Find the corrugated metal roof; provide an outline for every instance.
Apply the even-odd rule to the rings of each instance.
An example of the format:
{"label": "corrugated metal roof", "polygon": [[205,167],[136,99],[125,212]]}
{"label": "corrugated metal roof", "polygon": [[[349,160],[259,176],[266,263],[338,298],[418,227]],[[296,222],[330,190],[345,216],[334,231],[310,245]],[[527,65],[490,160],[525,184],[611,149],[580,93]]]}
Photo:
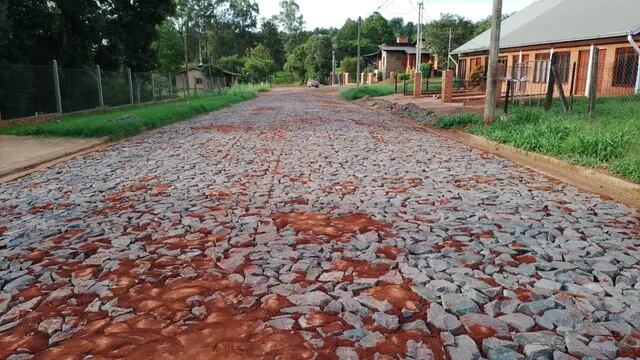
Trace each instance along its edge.
{"label": "corrugated metal roof", "polygon": [[[633,28],[640,25],[640,0],[539,0],[503,21],[502,26],[500,45],[502,49],[507,48],[603,38],[624,36]],[[490,29],[451,52],[457,54],[488,50],[490,38]]]}

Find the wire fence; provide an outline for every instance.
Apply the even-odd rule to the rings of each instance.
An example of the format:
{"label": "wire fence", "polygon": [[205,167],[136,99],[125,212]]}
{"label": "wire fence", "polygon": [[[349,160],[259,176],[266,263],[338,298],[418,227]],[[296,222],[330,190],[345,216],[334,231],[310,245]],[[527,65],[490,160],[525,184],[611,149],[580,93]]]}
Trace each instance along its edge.
{"label": "wire fence", "polygon": [[[535,54],[535,60],[518,61],[517,56],[513,56],[513,61],[505,56],[501,58],[497,69],[499,82],[498,93],[506,109],[509,103],[518,106],[549,108],[560,103],[568,113],[576,106],[588,107],[590,116],[600,103],[609,103],[613,98],[620,103],[630,102],[640,106],[640,81],[638,53],[630,47],[610,48],[596,48],[572,51],[560,51],[552,54],[546,53]],[[456,80],[461,86],[454,86],[460,93],[460,97],[484,93],[486,88],[486,70],[484,66],[476,66],[466,75],[466,69],[462,71],[466,78]]]}
{"label": "wire fence", "polygon": [[36,66],[30,65],[0,65],[0,120],[22,119],[47,114],[65,114],[89,110],[169,100],[193,94],[197,95],[212,94],[225,87],[231,86],[236,80],[228,75],[214,75],[198,68],[188,69],[189,82],[185,79],[187,72],[183,71],[177,74],[161,74],[150,72],[132,72],[127,69],[116,71],[102,71],[98,66],[76,69],[58,68],[55,62],[51,65]]}

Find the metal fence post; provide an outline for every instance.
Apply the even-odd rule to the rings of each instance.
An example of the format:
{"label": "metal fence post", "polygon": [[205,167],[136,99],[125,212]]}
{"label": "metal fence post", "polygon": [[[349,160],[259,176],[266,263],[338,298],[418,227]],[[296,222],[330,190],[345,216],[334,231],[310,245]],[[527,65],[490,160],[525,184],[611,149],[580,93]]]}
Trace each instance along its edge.
{"label": "metal fence post", "polygon": [[171,98],[173,98],[173,85],[172,74],[169,74],[168,78],[169,82],[169,86],[170,92],[169,91],[170,97]]}
{"label": "metal fence post", "polygon": [[101,109],[104,109],[104,102],[103,91],[101,73],[101,69],[99,65],[96,66],[96,71],[97,85],[99,101],[99,105]]}
{"label": "metal fence post", "polygon": [[62,114],[61,94],[60,89],[60,84],[59,77],[57,60],[53,59],[53,75],[54,85],[55,95],[56,107],[58,114]]}
{"label": "metal fence post", "polygon": [[156,99],[156,91],[154,78],[154,74],[152,72],[151,74],[151,78],[152,90],[152,94],[153,100],[155,103]]}
{"label": "metal fence post", "polygon": [[131,69],[129,68],[127,68],[127,72],[129,88],[130,102],[130,104],[134,104],[134,96],[133,89],[132,78]]}

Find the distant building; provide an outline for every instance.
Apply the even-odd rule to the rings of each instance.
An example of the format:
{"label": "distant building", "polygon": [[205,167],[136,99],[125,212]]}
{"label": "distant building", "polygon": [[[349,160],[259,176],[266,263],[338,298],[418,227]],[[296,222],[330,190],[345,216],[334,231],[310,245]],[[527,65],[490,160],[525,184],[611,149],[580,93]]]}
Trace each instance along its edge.
{"label": "distant building", "polygon": [[[588,94],[594,47],[599,49],[597,88],[598,94],[611,95],[625,95],[640,91],[639,55],[631,43],[640,43],[640,0],[539,0],[503,21],[501,34],[499,62],[503,77],[526,80],[530,84],[527,89],[534,89],[533,85],[546,83],[550,74],[550,57],[556,52],[561,76],[566,91],[570,90],[570,83],[574,80],[575,84],[574,88],[577,95],[584,95]],[[451,52],[459,55],[458,77],[468,79],[477,72],[486,70],[490,37],[490,29]],[[576,76],[572,76],[574,62],[576,67]]]}
{"label": "distant building", "polygon": [[[407,72],[411,72],[415,71],[417,48],[415,44],[410,44],[407,37],[398,37],[396,43],[379,45],[379,51],[371,55],[376,55],[376,69],[383,74],[384,79],[388,78],[390,73],[393,72],[397,74]],[[422,63],[434,62],[434,68],[436,68],[437,60],[429,52],[426,48],[422,48]]]}
{"label": "distant building", "polygon": [[[190,91],[199,91],[210,90],[223,87],[228,87],[236,83],[238,78],[237,74],[227,71],[219,69],[213,66],[209,67],[198,67],[195,66],[188,68],[188,85]],[[183,91],[187,89],[187,83],[185,73],[187,73],[184,69],[176,73],[176,88]]]}

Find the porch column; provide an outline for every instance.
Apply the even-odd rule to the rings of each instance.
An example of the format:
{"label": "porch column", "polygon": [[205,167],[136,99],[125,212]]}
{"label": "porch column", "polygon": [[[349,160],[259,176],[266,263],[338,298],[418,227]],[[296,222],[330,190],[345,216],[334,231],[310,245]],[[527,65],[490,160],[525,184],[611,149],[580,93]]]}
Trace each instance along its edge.
{"label": "porch column", "polygon": [[595,49],[595,45],[591,45],[588,65],[587,72],[587,76],[585,89],[585,93],[584,95],[588,97],[589,96],[591,80],[591,76],[593,61],[593,56]]}
{"label": "porch column", "polygon": [[637,77],[636,81],[635,92],[636,94],[640,94],[640,55],[639,53],[639,58],[637,72]]}

